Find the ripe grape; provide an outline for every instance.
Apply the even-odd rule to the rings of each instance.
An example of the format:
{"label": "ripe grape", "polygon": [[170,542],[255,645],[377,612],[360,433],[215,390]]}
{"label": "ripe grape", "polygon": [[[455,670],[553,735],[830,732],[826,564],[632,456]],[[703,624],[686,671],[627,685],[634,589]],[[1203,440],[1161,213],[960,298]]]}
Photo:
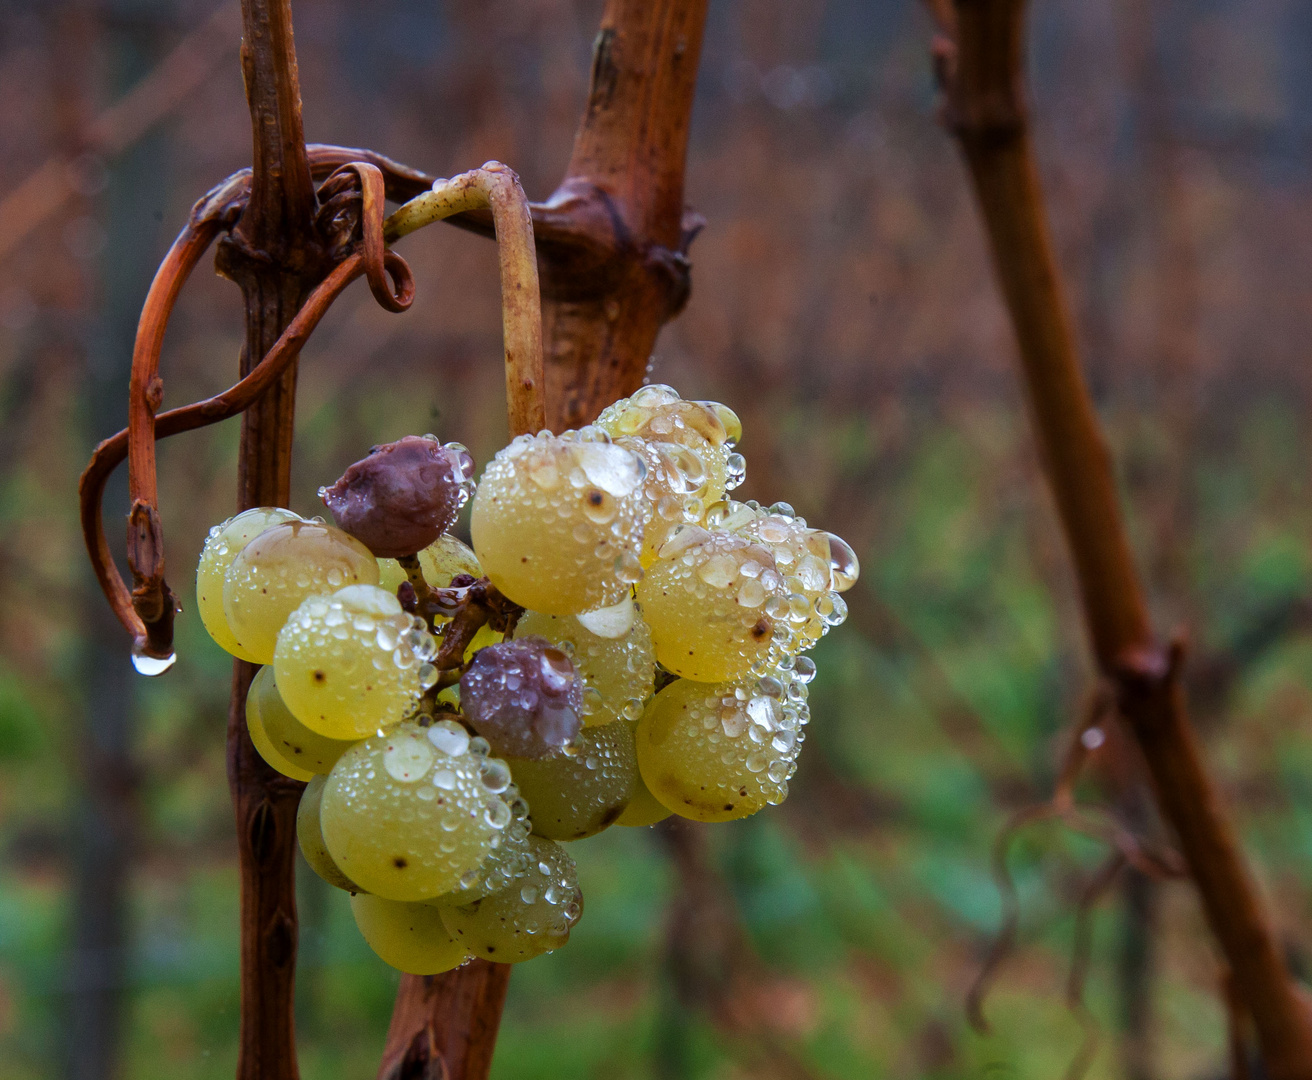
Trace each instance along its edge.
{"label": "ripe grape", "polygon": [[340,869],[367,891],[395,900],[423,900],[457,888],[463,875],[479,866],[492,848],[492,841],[511,821],[511,809],[489,786],[484,776],[485,753],[479,753],[463,726],[445,719],[427,728],[407,722],[390,735],[363,740],[341,757],[326,781],[320,818],[327,847]]}
{"label": "ripe grape", "polygon": [[323,880],[337,888],[350,892],[360,892],[359,887],[340,870],[330,854],[323,839],[320,817],[321,803],[327,777],[316,775],[310,778],[303,793],[298,807],[296,825],[297,837],[302,854],[310,868]]}
{"label": "ripe grape", "polygon": [[591,836],[614,824],[632,798],[637,769],[633,729],[629,722],[620,719],[604,726],[585,728],[575,744],[546,758],[533,760],[512,758],[507,761],[521,793],[528,802],[532,815],[534,833],[563,842]]}
{"label": "ripe grape", "polygon": [[[248,722],[253,734],[258,724],[266,741],[280,758],[296,768],[296,773],[287,773],[298,779],[309,779],[298,773],[327,774],[343,753],[353,745],[353,741],[328,738],[303,725],[288,709],[277,689],[274,668],[267,666],[260,669],[251,684],[245,704]],[[276,761],[268,761],[275,768],[284,771]],[[256,747],[264,754],[257,740]]]}
{"label": "ripe grape", "polygon": [[278,772],[293,779],[307,781],[315,775],[313,771],[287,757],[273,742],[266,730],[261,710],[257,702],[255,686],[251,685],[245,705],[245,714],[248,731],[251,741],[260,756],[267,764]]}
{"label": "ripe grape", "polygon": [[[742,434],[741,423],[734,411],[719,403],[683,400],[670,386],[654,384],[643,387],[629,398],[619,400],[603,410],[595,424],[617,439],[626,436],[636,437],[652,443],[675,444],[692,450],[701,461],[705,478],[706,494],[701,497],[705,503],[714,502],[741,483],[745,474],[743,457],[731,450]],[[675,479],[670,493],[677,493],[678,487],[688,481]],[[685,474],[695,478],[695,470]]]}
{"label": "ripe grape", "polygon": [[309,596],[331,593],[346,585],[378,583],[378,564],[365,546],[344,532],[320,522],[292,521],[270,527],[245,546],[226,571],[223,595],[225,617],[237,641],[255,663],[272,663],[279,632],[290,614]]}
{"label": "ripe grape", "polygon": [[302,519],[290,510],[270,507],[261,507],[247,510],[210,529],[201,554],[197,570],[197,607],[203,624],[215,642],[232,655],[251,662],[257,662],[236,640],[224,614],[223,603],[224,576],[228,568],[248,542],[273,525]]}
{"label": "ripe grape", "polygon": [[[503,796],[511,808],[513,819],[496,840],[492,850],[476,870],[466,873],[457,887],[451,891],[422,902],[439,906],[469,903],[507,887],[527,870],[532,849],[529,843],[531,823],[528,818],[527,803],[519,796],[517,787],[511,785]],[[496,761],[509,777],[509,768],[497,759],[489,759]]]}
{"label": "ripe grape", "polygon": [[617,603],[642,573],[638,557],[643,527],[652,512],[641,491],[646,469],[642,457],[613,443],[597,428],[564,435],[519,436],[497,454],[481,479],[471,513],[472,544],[490,580],[510,599],[524,607],[551,614],[575,614]]}
{"label": "ripe grape", "polygon": [[437,908],[450,935],[473,954],[496,962],[517,963],[564,945],[582,912],[582,897],[573,860],[560,844],[533,835],[528,841],[530,852],[527,870],[508,887],[472,903]]}
{"label": "ripe grape", "polygon": [[807,715],[804,698],[794,702],[788,694],[793,681],[773,676],[713,686],[680,679],[660,691],[649,705],[637,729],[637,756],[642,778],[656,799],[678,815],[702,821],[725,821],[748,816],[768,804],[780,804],[787,795],[787,780],[792,774]]}
{"label": "ripe grape", "polygon": [[[514,629],[516,639],[536,635],[549,641],[568,654],[584,683],[583,722],[586,726],[602,726],[624,717],[636,720],[653,689],[655,670],[655,659],[650,630],[636,612],[632,600],[626,597],[617,607],[582,616],[559,616],[526,611]],[[606,637],[594,632],[592,627],[605,632]]]}
{"label": "ripe grape", "polygon": [[671,810],[655,798],[642,779],[640,772],[635,772],[633,795],[624,811],[616,820],[615,825],[630,827],[644,827],[653,825],[670,816]]}
{"label": "ripe grape", "polygon": [[356,740],[401,720],[414,706],[421,693],[437,681],[436,669],[429,663],[438,648],[422,619],[404,613],[397,598],[376,585],[351,585],[328,596],[310,596],[290,616],[279,635],[273,665],[279,693],[289,709],[308,728],[330,738]]}
{"label": "ripe grape", "polygon": [[773,652],[787,647],[792,635],[787,623],[779,620],[788,595],[769,550],[738,536],[722,532],[712,533],[695,526],[684,526],[661,547],[660,555],[636,590],[644,621],[650,626],[656,658],[665,668],[685,678],[703,682],[726,682],[745,675],[753,664],[764,660]]}
{"label": "ripe grape", "polygon": [[767,509],[754,502],[740,503],[730,500],[713,506],[707,513],[707,527],[733,532],[769,549],[789,595],[786,606],[777,602],[768,610],[790,624],[794,633],[793,651],[810,647],[833,626],[840,624],[846,618],[846,604],[837,594],[851,587],[859,577],[859,563],[850,546],[836,535],[812,528],[785,503],[778,503]]}
{"label": "ripe grape", "polygon": [[373,448],[369,456],[353,464],[334,485],[319,492],[340,527],[364,543],[376,556],[395,558],[414,554],[437,539],[453,522],[471,493],[474,462],[467,449],[457,442],[442,446],[434,436],[411,436]]}
{"label": "ripe grape", "polygon": [[[446,588],[456,574],[466,573],[475,578],[482,578],[483,571],[474,552],[457,538],[445,533],[417,554],[425,582],[432,588]],[[408,580],[406,572],[394,558],[378,559],[380,572],[379,586],[394,594],[402,583]]]}
{"label": "ripe grape", "polygon": [[421,903],[407,903],[361,893],[351,897],[351,908],[356,924],[369,946],[383,961],[405,973],[416,975],[435,975],[459,966],[470,957],[464,946],[454,940],[447,930],[437,909]]}
{"label": "ripe grape", "polygon": [[569,743],[580,730],[584,687],[568,655],[543,638],[531,636],[491,645],[477,652],[460,680],[462,709],[471,725],[484,737],[498,754],[526,758],[542,757]]}

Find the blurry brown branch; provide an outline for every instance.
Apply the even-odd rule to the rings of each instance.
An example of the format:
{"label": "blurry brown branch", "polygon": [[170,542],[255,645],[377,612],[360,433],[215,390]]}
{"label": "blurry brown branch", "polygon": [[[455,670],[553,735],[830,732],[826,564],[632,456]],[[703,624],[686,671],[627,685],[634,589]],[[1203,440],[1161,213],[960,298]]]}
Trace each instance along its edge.
{"label": "blurry brown branch", "polygon": [[[202,26],[182,40],[163,61],[114,104],[105,109],[79,133],[81,153],[110,157],[120,154],[180,104],[213,74],[232,48],[238,21],[238,4],[229,0],[220,5]],[[0,201],[0,259],[62,209],[85,182],[86,162],[76,154],[59,154],[48,159]]]}
{"label": "blurry brown branch", "polygon": [[1283,1080],[1312,1077],[1312,1018],[1281,959],[1275,934],[1187,717],[1181,680],[1184,650],[1179,642],[1164,648],[1153,635],[1143,589],[1133,561],[1106,445],[1079,365],[1071,321],[1047,227],[1024,99],[1024,0],[959,0],[934,6],[944,33],[935,42],[934,59],[944,91],[944,120],[962,148],[990,241],[994,264],[1016,334],[1037,439],[1077,573],[1089,634],[1098,667],[1115,688],[1118,708],[1133,731],[1149,767],[1159,811],[1175,831],[1209,923],[1230,966],[1238,994],[1253,1018],[1269,1076]]}

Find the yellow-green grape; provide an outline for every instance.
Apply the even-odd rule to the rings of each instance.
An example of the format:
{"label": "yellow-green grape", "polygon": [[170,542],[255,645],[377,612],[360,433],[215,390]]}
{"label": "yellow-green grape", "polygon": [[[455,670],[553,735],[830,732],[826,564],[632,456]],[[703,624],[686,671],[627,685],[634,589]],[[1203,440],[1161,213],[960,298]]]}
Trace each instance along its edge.
{"label": "yellow-green grape", "polygon": [[237,641],[255,663],[272,663],[279,632],[292,612],[309,596],[326,594],[351,584],[377,584],[378,568],[375,558],[362,543],[335,527],[318,522],[296,521],[271,526],[246,545],[226,570],[223,595],[225,617]]}
{"label": "yellow-green grape", "polygon": [[804,701],[791,701],[781,678],[772,677],[711,686],[678,679],[656,695],[637,727],[637,757],[642,778],[655,798],[679,816],[707,822],[726,821],[748,816],[767,805],[783,802],[808,715]]}
{"label": "yellow-green grape", "polygon": [[627,597],[614,607],[580,616],[559,616],[527,611],[517,622],[515,638],[534,635],[543,637],[567,652],[584,683],[583,722],[585,726],[601,726],[622,718],[637,720],[654,687],[655,659],[649,628],[637,614],[632,600]]}
{"label": "yellow-green grape", "polygon": [[[257,721],[268,742],[280,757],[295,766],[298,772],[307,771],[312,774],[327,774],[336,762],[355,741],[328,738],[308,728],[292,715],[278,692],[273,667],[265,666],[257,673],[249,689],[246,705],[248,723],[253,729]],[[270,761],[271,765],[278,769],[278,763]]]}
{"label": "yellow-green grape", "polygon": [[669,385],[653,384],[642,388],[629,398],[619,400],[606,408],[595,423],[614,437],[633,436],[655,443],[675,444],[693,450],[701,459],[705,471],[707,495],[701,497],[708,504],[742,483],[745,476],[745,460],[731,448],[742,436],[741,422],[733,410],[717,402],[683,400]]}
{"label": "yellow-green grape", "polygon": [[648,468],[644,484],[644,496],[652,508],[652,516],[645,529],[640,561],[644,569],[654,560],[659,549],[680,524],[696,524],[702,521],[707,507],[724,498],[723,471],[714,472],[706,466],[706,448],[696,449],[674,443],[654,442],[634,436],[619,436],[615,443],[642,455]]}
{"label": "yellow-green grape", "polygon": [[787,613],[788,594],[769,550],[744,538],[723,532],[712,533],[695,526],[684,526],[667,541],[636,591],[643,618],[650,627],[657,660],[668,670],[687,679],[714,683],[734,680],[791,643],[791,628],[779,617]]}
{"label": "yellow-green grape", "polygon": [[[476,578],[483,577],[483,570],[472,550],[457,538],[448,534],[444,534],[434,542],[419,552],[418,557],[425,582],[432,588],[446,588],[457,574],[466,573]],[[380,572],[379,585],[394,594],[402,583],[409,579],[396,559],[384,558],[378,560]]]}
{"label": "yellow-green grape", "polygon": [[480,481],[471,512],[473,546],[488,577],[507,597],[526,608],[551,614],[576,614],[617,603],[643,572],[638,557],[643,529],[651,511],[641,491],[646,469],[642,457],[613,443],[598,429],[586,428],[583,432],[564,435],[519,436],[497,454]]}
{"label": "yellow-green grape", "polygon": [[252,685],[247,697],[245,710],[248,732],[252,743],[263,760],[279,773],[297,780],[307,781],[315,775],[313,771],[293,761],[283,754],[270,738],[266,731],[263,720]]}
{"label": "yellow-green grape", "polygon": [[627,827],[645,827],[653,825],[669,817],[672,811],[658,800],[648,789],[639,772],[635,779],[633,795],[628,805],[614,824]]}
{"label": "yellow-green grape", "polygon": [[279,635],[273,665],[279,694],[295,717],[312,730],[333,739],[357,740],[399,721],[413,709],[420,695],[437,681],[437,671],[430,663],[438,648],[422,619],[404,612],[397,598],[376,585],[351,585],[328,596],[310,596],[289,617]]}
{"label": "yellow-green grape", "polygon": [[421,903],[400,902],[366,894],[356,894],[351,899],[351,908],[357,927],[372,950],[387,964],[405,973],[416,975],[434,975],[459,967],[470,954],[447,930],[437,909]]}
{"label": "yellow-green grape", "polygon": [[529,869],[529,859],[533,849],[529,843],[531,824],[528,815],[528,807],[515,785],[508,783],[510,772],[508,765],[500,759],[489,758],[486,768],[498,771],[508,784],[501,796],[512,811],[512,820],[494,841],[494,847],[478,868],[465,874],[456,889],[423,902],[440,906],[469,903],[507,887]]}
{"label": "yellow-green grape", "polygon": [[567,842],[596,834],[616,822],[632,797],[637,770],[633,728],[628,721],[620,720],[604,726],[584,729],[574,744],[546,759],[507,759],[516,783],[531,810],[533,831],[538,835]]}
{"label": "yellow-green grape", "polygon": [[214,641],[233,656],[252,662],[259,662],[239,644],[224,615],[223,594],[225,572],[248,542],[273,525],[302,519],[290,510],[262,506],[245,511],[210,529],[199,560],[196,585],[198,610],[203,624]]}
{"label": "yellow-green grape", "polygon": [[850,546],[837,535],[812,528],[786,503],[777,503],[767,509],[754,502],[740,503],[730,500],[713,506],[707,513],[707,527],[733,532],[769,549],[789,594],[787,610],[780,607],[779,613],[792,626],[794,633],[793,652],[810,647],[831,628],[842,623],[847,615],[846,602],[837,594],[850,588],[859,577],[859,563]]}
{"label": "yellow-green grape", "polygon": [[430,898],[455,889],[465,874],[479,866],[492,848],[492,841],[513,819],[509,806],[485,782],[486,742],[473,743],[462,725],[445,719],[426,728],[407,722],[391,734],[361,741],[338,761],[326,783],[320,817],[326,846],[340,870],[367,891],[391,899],[413,901]]}
{"label": "yellow-green grape", "polygon": [[359,887],[340,870],[330,855],[324,842],[320,820],[321,801],[327,777],[316,775],[310,778],[302,795],[298,808],[296,826],[298,842],[303,856],[310,867],[320,878],[337,888],[350,892],[360,892]]}
{"label": "yellow-green grape", "polygon": [[582,897],[573,860],[561,845],[534,835],[529,838],[530,852],[527,870],[505,889],[468,904],[436,907],[453,938],[473,954],[496,962],[517,963],[563,946],[582,912]]}

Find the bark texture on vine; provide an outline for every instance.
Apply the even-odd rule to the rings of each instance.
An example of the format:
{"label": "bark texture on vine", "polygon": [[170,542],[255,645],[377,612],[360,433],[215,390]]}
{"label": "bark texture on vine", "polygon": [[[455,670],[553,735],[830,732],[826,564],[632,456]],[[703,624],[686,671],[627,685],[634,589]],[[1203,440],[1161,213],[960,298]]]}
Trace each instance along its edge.
{"label": "bark texture on vine", "polygon": [[1283,962],[1277,934],[1264,906],[1215,782],[1210,778],[1188,717],[1180,675],[1185,652],[1179,641],[1164,647],[1152,631],[1144,589],[1134,563],[1107,448],[1079,362],[1072,324],[1045,217],[1023,89],[1025,0],[943,0],[932,5],[943,31],[933,53],[944,96],[944,120],[961,147],[987,233],[996,274],[1012,319],[1036,438],[1076,571],[1090,641],[1100,671],[1115,689],[1117,705],[1147,763],[1158,809],[1174,831],[1210,927],[1224,955],[1237,997],[1251,1016],[1268,1074],[1279,1080],[1312,1079],[1312,1016]]}

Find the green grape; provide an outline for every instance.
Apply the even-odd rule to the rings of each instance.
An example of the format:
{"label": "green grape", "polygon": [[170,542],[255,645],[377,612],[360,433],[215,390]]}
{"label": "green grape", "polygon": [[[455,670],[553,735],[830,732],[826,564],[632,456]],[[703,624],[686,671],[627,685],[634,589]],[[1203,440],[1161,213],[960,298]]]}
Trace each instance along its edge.
{"label": "green grape", "polygon": [[512,821],[512,811],[485,780],[486,742],[473,743],[462,725],[444,719],[427,728],[407,722],[391,734],[362,741],[341,757],[328,778],[320,816],[325,844],[341,871],[369,892],[395,900],[420,901],[455,889],[465,874],[479,866],[492,848],[492,840]]}
{"label": "green grape", "polygon": [[[473,551],[454,536],[444,534],[417,554],[425,582],[432,588],[446,588],[457,574],[466,573],[476,578],[483,577],[483,571]],[[408,576],[397,560],[388,558],[378,559],[380,571],[379,585],[394,594],[402,583],[408,580]]]}
{"label": "green grape", "polygon": [[669,817],[672,811],[658,800],[647,787],[640,774],[635,776],[633,796],[624,811],[616,821],[616,825],[630,827],[644,827],[653,825]]}
{"label": "green grape", "polygon": [[247,544],[271,525],[303,520],[290,510],[268,507],[261,507],[245,511],[210,529],[201,554],[197,570],[197,607],[203,624],[214,641],[229,653],[249,662],[259,662],[237,642],[224,614],[223,601],[224,576],[229,566]]}
{"label": "green grape", "polygon": [[292,760],[281,752],[268,735],[252,684],[246,700],[245,713],[249,735],[254,746],[262,759],[279,773],[297,780],[307,781],[315,775],[313,771]]}
{"label": "green grape", "polygon": [[646,468],[640,455],[612,444],[605,434],[593,428],[580,433],[517,437],[496,456],[483,475],[472,503],[471,526],[474,548],[490,580],[511,600],[529,609],[552,614],[575,614],[618,603],[642,573],[638,555],[643,528],[651,512],[641,490]]}
{"label": "green grape", "polygon": [[543,759],[507,759],[516,782],[531,810],[534,833],[555,840],[574,840],[593,835],[615,823],[631,800],[637,771],[633,730],[628,721],[620,720],[607,725],[583,729],[574,745]]}
{"label": "green grape", "polygon": [[357,894],[351,897],[351,909],[358,928],[371,949],[387,964],[405,973],[416,975],[435,975],[458,967],[468,959],[469,954],[463,945],[454,940],[446,928],[438,910],[425,904],[400,902],[366,894]]}
{"label": "green grape", "polygon": [[223,595],[225,617],[235,637],[255,663],[272,663],[278,635],[289,615],[309,596],[325,594],[351,584],[377,584],[378,564],[365,546],[341,530],[319,522],[295,521],[271,526],[244,547],[226,570]]}
{"label": "green grape", "polygon": [[637,598],[645,621],[650,627],[656,658],[669,671],[695,681],[717,683],[742,677],[757,663],[786,648],[791,643],[791,628],[778,617],[787,611],[787,592],[768,549],[724,532],[711,533],[696,526],[684,526],[661,547],[660,556],[637,587]]}
{"label": "green grape", "polygon": [[853,586],[859,575],[859,565],[854,552],[839,536],[812,528],[785,503],[777,503],[767,509],[754,502],[740,503],[730,500],[711,507],[707,514],[707,527],[734,533],[769,549],[788,593],[787,605],[777,604],[776,614],[793,628],[792,652],[810,647],[834,626],[841,624],[846,616],[846,604],[838,594]]}
{"label": "green grape", "polygon": [[528,868],[510,886],[472,903],[437,908],[450,935],[473,954],[496,962],[517,963],[563,946],[582,911],[582,897],[573,860],[560,844],[533,835],[529,838],[530,852]]}
{"label": "green grape", "polygon": [[317,774],[309,779],[298,806],[296,828],[298,841],[302,854],[310,868],[327,883],[345,891],[357,893],[362,890],[337,867],[324,842],[320,818],[322,797],[327,778]]}
{"label": "green grape", "polygon": [[[265,666],[257,673],[249,689],[246,705],[248,721],[253,730],[257,723],[280,758],[294,765],[298,772],[307,771],[312,774],[327,774],[343,753],[353,745],[353,740],[330,739],[308,728],[294,717],[287,708],[278,691],[273,668]],[[279,768],[278,763],[270,761],[275,768]]]}
{"label": "green grape", "polygon": [[[563,616],[526,612],[516,624],[515,637],[540,636],[558,646],[569,655],[584,683],[583,723],[587,726],[602,726],[622,718],[636,720],[653,689],[655,672],[655,658],[649,628],[636,613],[632,600],[627,597],[613,608],[580,616]],[[594,633],[592,627],[604,632],[606,636]]]}
{"label": "green grape", "polygon": [[637,727],[636,750],[641,777],[654,797],[676,814],[707,822],[734,820],[754,813],[765,805],[781,803],[787,794],[787,780],[792,774],[807,717],[804,694],[790,693],[793,681],[773,676],[714,686],[678,679],[655,696]]}
{"label": "green grape", "polygon": [[328,596],[310,596],[289,617],[279,635],[273,664],[279,693],[293,715],[307,727],[331,739],[357,740],[395,723],[413,710],[420,695],[437,681],[437,670],[429,663],[438,648],[422,619],[405,613],[396,597],[376,585],[351,585]]}

